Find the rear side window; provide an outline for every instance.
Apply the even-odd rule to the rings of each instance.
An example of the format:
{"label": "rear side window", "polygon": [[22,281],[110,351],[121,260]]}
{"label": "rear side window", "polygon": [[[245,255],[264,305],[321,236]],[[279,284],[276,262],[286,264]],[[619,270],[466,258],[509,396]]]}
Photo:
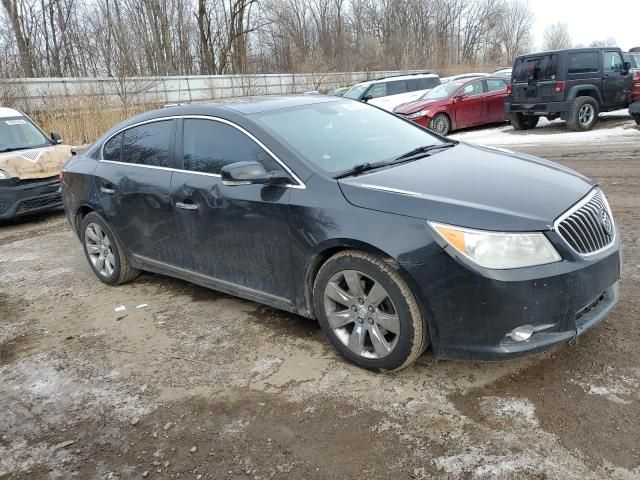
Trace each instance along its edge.
{"label": "rear side window", "polygon": [[392,81],[387,83],[387,95],[393,95],[405,93],[407,92],[407,80],[400,80],[398,81]]}
{"label": "rear side window", "polygon": [[546,55],[531,57],[518,58],[513,71],[514,82],[526,82],[530,79],[536,81],[554,80],[557,73],[558,58],[557,54]]}
{"label": "rear side window", "polygon": [[174,130],[173,126],[174,122],[170,120],[166,120],[142,125],[124,131],[122,145],[122,161],[127,163],[140,164],[152,166],[165,167],[169,167],[169,147],[171,143],[171,138]]}
{"label": "rear side window", "polygon": [[502,80],[491,79],[487,79],[489,80],[486,80],[488,92],[492,92],[499,91],[505,89],[506,89],[506,82]]}
{"label": "rear side window", "polygon": [[428,77],[424,78],[411,79],[407,80],[408,91],[412,91],[432,89],[440,84],[439,78]]}
{"label": "rear side window", "polygon": [[574,74],[587,73],[597,73],[599,70],[599,59],[598,52],[580,52],[576,53],[570,53],[568,59],[568,73]]}
{"label": "rear side window", "polygon": [[185,170],[214,174],[220,174],[222,167],[236,162],[249,161],[256,161],[262,164],[267,171],[281,171],[279,164],[254,141],[236,128],[217,121],[197,119],[185,119],[183,125],[183,144],[184,166]]}
{"label": "rear side window", "polygon": [[121,159],[121,149],[123,133],[119,133],[104,144],[103,151],[103,160],[120,161]]}

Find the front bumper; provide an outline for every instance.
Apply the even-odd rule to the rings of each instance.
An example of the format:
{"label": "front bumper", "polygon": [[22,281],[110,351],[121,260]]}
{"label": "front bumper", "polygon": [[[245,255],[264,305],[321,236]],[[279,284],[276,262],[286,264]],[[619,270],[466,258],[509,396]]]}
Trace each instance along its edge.
{"label": "front bumper", "polygon": [[27,180],[21,180],[13,179],[0,181],[0,220],[7,219],[24,215],[46,211],[61,207],[62,203],[59,178],[57,176],[43,179]]}
{"label": "front bumper", "polygon": [[[620,263],[618,235],[614,244],[607,250],[587,259],[564,256],[565,260],[552,264],[512,270],[488,270],[477,267],[448,247],[423,265],[403,265],[410,278],[430,327],[433,356],[441,358],[479,360],[501,360],[546,350],[573,339],[601,321],[617,303],[619,293]],[[507,333],[522,325],[551,326],[535,333],[527,341],[517,342],[507,337]]]}

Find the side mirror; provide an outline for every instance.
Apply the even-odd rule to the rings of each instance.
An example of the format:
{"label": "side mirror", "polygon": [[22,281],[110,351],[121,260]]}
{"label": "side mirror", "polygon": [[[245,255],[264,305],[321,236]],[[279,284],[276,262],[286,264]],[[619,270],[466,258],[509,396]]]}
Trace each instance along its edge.
{"label": "side mirror", "polygon": [[369,94],[367,95],[366,95],[362,97],[362,101],[366,103],[370,100],[373,99],[373,96]]}
{"label": "side mirror", "polygon": [[58,133],[52,132],[51,135],[51,139],[55,145],[60,144],[62,143],[62,138],[60,134]]}
{"label": "side mirror", "polygon": [[621,72],[624,76],[625,75],[630,71],[631,67],[631,62],[629,61],[625,61],[623,64],[623,66]]}
{"label": "side mirror", "polygon": [[252,184],[275,185],[281,185],[291,183],[291,178],[283,172],[267,172],[263,166],[257,162],[248,162],[238,162],[224,166],[221,170],[221,177],[224,185],[230,186],[234,186]]}

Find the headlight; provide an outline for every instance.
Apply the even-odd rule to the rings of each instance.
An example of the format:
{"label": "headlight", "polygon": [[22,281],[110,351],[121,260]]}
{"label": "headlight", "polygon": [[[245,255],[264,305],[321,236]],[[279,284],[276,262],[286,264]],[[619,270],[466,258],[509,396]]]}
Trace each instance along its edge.
{"label": "headlight", "polygon": [[429,224],[450,246],[470,260],[482,267],[493,269],[509,269],[526,267],[551,263],[561,261],[561,257],[543,233],[504,233],[476,230],[429,222]]}
{"label": "headlight", "polygon": [[414,113],[407,116],[408,119],[420,118],[421,117],[427,116],[430,114],[430,110],[426,109]]}
{"label": "headlight", "polygon": [[8,178],[10,178],[8,173],[2,170],[0,170],[0,180],[10,179]]}

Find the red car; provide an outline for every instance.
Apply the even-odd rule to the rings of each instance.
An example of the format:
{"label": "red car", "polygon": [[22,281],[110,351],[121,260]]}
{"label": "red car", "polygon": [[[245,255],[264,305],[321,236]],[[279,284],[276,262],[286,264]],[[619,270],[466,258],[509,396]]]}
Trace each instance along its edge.
{"label": "red car", "polygon": [[505,110],[504,104],[507,93],[507,82],[504,78],[492,77],[483,77],[445,83],[432,89],[417,101],[403,104],[395,108],[393,112],[423,126],[427,127],[439,134],[445,136],[454,130],[488,124],[508,121],[508,116]]}

